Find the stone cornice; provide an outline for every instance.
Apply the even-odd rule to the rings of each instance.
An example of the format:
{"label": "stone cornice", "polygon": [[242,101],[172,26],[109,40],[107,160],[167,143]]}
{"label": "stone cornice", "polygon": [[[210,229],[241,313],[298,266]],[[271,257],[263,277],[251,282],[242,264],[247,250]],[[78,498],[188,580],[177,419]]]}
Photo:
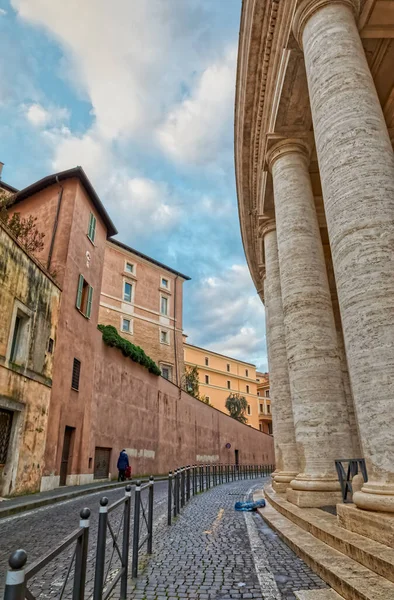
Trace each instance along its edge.
{"label": "stone cornice", "polygon": [[300,47],[302,48],[302,36],[305,25],[310,18],[314,14],[319,10],[329,5],[337,4],[341,4],[349,6],[353,10],[355,17],[358,17],[360,10],[360,0],[303,0],[298,6],[294,15],[293,26],[293,33]]}
{"label": "stone cornice", "polygon": [[276,160],[285,155],[291,153],[299,153],[303,155],[307,159],[308,163],[310,159],[310,147],[305,140],[301,139],[285,139],[275,144],[267,153],[266,158],[268,166],[270,171],[272,171],[272,167]]}

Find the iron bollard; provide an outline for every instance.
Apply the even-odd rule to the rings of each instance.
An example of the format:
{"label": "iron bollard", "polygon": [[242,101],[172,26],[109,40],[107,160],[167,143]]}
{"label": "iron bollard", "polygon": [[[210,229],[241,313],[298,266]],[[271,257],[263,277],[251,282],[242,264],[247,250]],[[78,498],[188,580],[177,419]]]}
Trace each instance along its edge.
{"label": "iron bollard", "polygon": [[152,554],[153,542],[153,518],[154,496],[154,480],[153,476],[150,476],[149,481],[149,487],[148,494],[149,492],[148,503],[148,533],[147,550],[147,554]]}
{"label": "iron bollard", "polygon": [[229,480],[229,465],[226,465],[226,481],[228,484]]}
{"label": "iron bollard", "polygon": [[25,600],[25,567],[27,560],[27,554],[22,548],[12,553],[8,561],[10,569],[7,572],[4,596],[4,600]]}
{"label": "iron bollard", "polygon": [[196,494],[195,485],[195,465],[193,465],[192,468],[192,476],[191,474],[192,482],[192,495],[194,496]]}
{"label": "iron bollard", "polygon": [[136,578],[138,574],[139,535],[140,531],[140,515],[141,493],[141,481],[137,481],[135,489],[134,506],[134,513],[133,536],[133,543],[132,566],[132,578]]}
{"label": "iron bollard", "polygon": [[169,471],[168,480],[168,507],[167,524],[171,526],[172,514],[172,471]]}
{"label": "iron bollard", "polygon": [[190,469],[191,469],[190,465],[187,466],[186,477],[186,501],[188,502],[190,499],[191,495],[191,491],[190,486],[191,488],[190,473]]}
{"label": "iron bollard", "polygon": [[104,574],[105,566],[106,535],[108,515],[108,498],[103,496],[100,500],[98,531],[96,555],[96,564],[94,585],[93,600],[101,600],[103,591]]}
{"label": "iron bollard", "polygon": [[173,513],[174,519],[177,515],[177,502],[176,498],[177,494],[177,484],[178,478],[177,473],[178,473],[177,469],[174,470],[173,487]]}
{"label": "iron bollard", "polygon": [[203,471],[203,465],[200,465],[200,492],[203,491],[204,491]]}
{"label": "iron bollard", "polygon": [[127,484],[125,490],[124,514],[123,521],[123,532],[122,555],[122,562],[123,572],[121,577],[120,596],[120,600],[126,600],[127,596],[128,565],[129,559],[130,526],[131,491],[132,489],[130,484]]}
{"label": "iron bollard", "polygon": [[185,467],[182,467],[181,470],[181,482],[180,480],[181,488],[181,507],[184,507],[185,505]]}
{"label": "iron bollard", "polygon": [[177,514],[181,513],[180,512],[180,507],[181,481],[181,469],[178,469],[177,474],[177,492],[176,496],[177,508]]}
{"label": "iron bollard", "polygon": [[83,508],[80,512],[80,527],[84,529],[83,534],[78,538],[77,542],[75,558],[74,585],[73,588],[73,600],[83,600],[85,591],[86,570],[89,534],[90,516],[91,512],[89,508]]}
{"label": "iron bollard", "polygon": [[209,488],[209,484],[208,469],[208,465],[205,465],[205,489],[208,490]]}

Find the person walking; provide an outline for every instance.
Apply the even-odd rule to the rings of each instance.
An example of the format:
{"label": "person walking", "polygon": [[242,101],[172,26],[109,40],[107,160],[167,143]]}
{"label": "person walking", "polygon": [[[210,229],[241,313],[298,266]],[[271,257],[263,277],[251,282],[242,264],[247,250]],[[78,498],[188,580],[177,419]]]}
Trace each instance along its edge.
{"label": "person walking", "polygon": [[119,471],[118,477],[118,481],[125,481],[125,472],[128,467],[129,467],[129,463],[128,456],[124,448],[120,453],[117,463],[118,473]]}

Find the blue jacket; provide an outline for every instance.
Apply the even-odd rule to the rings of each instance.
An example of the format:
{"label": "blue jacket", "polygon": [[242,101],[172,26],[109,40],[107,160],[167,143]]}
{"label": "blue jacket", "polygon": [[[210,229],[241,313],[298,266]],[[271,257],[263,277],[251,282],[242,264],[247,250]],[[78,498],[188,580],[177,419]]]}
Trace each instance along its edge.
{"label": "blue jacket", "polygon": [[127,453],[123,451],[121,451],[118,459],[117,466],[118,470],[124,470],[129,466],[129,462]]}

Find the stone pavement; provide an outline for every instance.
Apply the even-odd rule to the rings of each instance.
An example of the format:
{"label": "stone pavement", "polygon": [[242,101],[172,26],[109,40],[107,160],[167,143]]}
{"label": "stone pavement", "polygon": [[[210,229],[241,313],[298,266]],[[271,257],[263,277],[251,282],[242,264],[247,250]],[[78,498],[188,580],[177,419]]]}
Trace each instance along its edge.
{"label": "stone pavement", "polygon": [[310,570],[308,566],[292,552],[264,522],[258,514],[237,512],[233,509],[237,500],[250,499],[252,491],[260,489],[264,483],[263,479],[232,482],[216,487],[192,499],[182,511],[179,517],[170,528],[162,523],[155,535],[153,556],[147,561],[128,598],[139,600],[171,600],[196,599],[246,600],[257,598],[268,600],[295,600],[294,591],[301,590],[327,588],[326,584]]}

